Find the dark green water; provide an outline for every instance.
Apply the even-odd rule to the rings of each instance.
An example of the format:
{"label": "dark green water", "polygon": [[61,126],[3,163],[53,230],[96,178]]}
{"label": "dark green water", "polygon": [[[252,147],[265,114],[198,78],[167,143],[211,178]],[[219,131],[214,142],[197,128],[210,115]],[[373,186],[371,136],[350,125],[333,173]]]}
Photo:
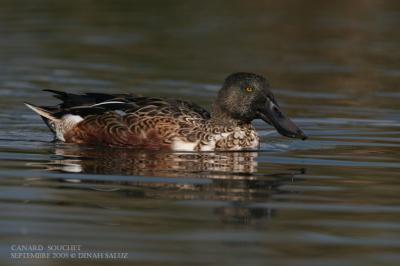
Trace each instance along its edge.
{"label": "dark green water", "polygon": [[[117,264],[160,265],[400,265],[400,4],[395,1],[297,1],[4,1],[0,1],[0,265],[89,265]],[[187,99],[209,107],[225,76],[236,71],[252,71],[267,76],[281,105],[311,138],[304,142],[281,137],[270,127],[260,121],[254,121],[262,140],[261,151],[249,153],[208,153],[198,154],[160,153],[87,147],[55,143],[42,120],[23,105],[23,101],[45,104],[57,103],[41,89],[60,89],[72,92],[130,92]],[[128,252],[128,260],[53,259],[49,260],[10,259],[12,244],[80,244],[84,252]]]}

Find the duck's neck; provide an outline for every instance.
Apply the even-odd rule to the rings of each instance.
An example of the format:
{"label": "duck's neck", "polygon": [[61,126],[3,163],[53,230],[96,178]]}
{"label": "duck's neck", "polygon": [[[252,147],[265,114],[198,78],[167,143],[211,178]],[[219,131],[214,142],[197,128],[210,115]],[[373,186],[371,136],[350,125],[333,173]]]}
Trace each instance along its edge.
{"label": "duck's neck", "polygon": [[215,104],[214,104],[212,109],[210,122],[214,125],[216,126],[235,127],[242,126],[250,124],[246,123],[240,120],[234,119],[227,111],[222,109],[219,105]]}

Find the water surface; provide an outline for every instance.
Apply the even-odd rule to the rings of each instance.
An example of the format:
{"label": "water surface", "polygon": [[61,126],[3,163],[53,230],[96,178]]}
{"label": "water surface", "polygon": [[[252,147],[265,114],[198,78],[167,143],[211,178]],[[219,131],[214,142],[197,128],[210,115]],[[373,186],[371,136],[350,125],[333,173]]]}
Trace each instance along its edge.
{"label": "water surface", "polygon": [[[252,1],[245,4],[240,1],[222,1],[203,3],[180,1],[116,1],[104,2],[2,1],[0,12],[0,244],[1,264],[18,265],[32,263],[43,265],[123,264],[156,265],[398,265],[400,258],[400,92],[399,88],[400,68],[399,36],[400,6],[396,1],[348,1],[295,3],[291,1]],[[60,89],[72,92],[133,92],[149,96],[161,96],[188,99],[209,108],[225,76],[236,71],[251,71],[267,76],[279,101],[286,112],[311,137],[305,142],[282,137],[262,121],[254,121],[263,142],[260,151],[236,153],[187,153],[155,152],[87,147],[51,142],[52,137],[42,120],[23,105],[25,101],[46,105],[57,103],[41,89]],[[10,244],[79,244],[87,252],[128,252],[128,259],[116,261],[102,260],[10,260]]]}

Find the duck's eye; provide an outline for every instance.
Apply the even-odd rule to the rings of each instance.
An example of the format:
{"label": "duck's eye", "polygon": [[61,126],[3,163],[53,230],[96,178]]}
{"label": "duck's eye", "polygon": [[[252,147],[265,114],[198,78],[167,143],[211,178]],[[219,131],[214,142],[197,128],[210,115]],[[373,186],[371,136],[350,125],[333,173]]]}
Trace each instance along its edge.
{"label": "duck's eye", "polygon": [[252,87],[246,87],[245,90],[247,92],[253,92],[254,88]]}

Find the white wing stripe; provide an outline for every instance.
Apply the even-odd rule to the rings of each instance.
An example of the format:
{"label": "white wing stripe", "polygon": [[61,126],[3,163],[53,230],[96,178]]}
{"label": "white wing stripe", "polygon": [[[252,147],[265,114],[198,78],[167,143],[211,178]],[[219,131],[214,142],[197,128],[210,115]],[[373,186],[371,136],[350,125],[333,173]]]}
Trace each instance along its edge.
{"label": "white wing stripe", "polygon": [[113,104],[126,104],[126,102],[114,101],[111,101],[107,102],[103,102],[92,105],[89,107],[94,107],[102,105]]}

